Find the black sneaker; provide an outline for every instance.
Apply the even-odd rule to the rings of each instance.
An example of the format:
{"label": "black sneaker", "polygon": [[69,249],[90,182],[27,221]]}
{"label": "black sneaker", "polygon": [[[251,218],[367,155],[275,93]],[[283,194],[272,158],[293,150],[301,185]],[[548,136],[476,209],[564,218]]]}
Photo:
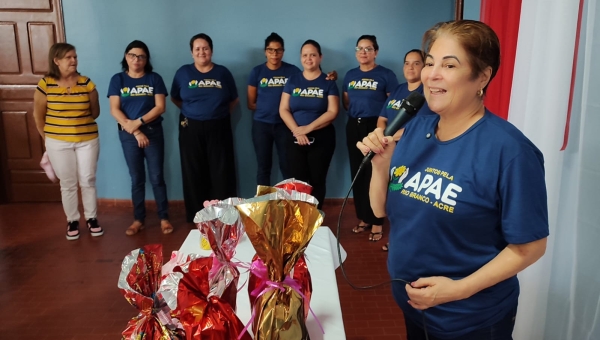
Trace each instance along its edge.
{"label": "black sneaker", "polygon": [[77,221],[70,221],[72,222],[68,222],[66,235],[66,239],[69,240],[75,240],[79,238],[79,228],[78,230],[79,222]]}
{"label": "black sneaker", "polygon": [[87,226],[90,233],[93,237],[97,237],[103,235],[103,230],[98,224],[98,222],[96,218],[92,218],[87,220]]}

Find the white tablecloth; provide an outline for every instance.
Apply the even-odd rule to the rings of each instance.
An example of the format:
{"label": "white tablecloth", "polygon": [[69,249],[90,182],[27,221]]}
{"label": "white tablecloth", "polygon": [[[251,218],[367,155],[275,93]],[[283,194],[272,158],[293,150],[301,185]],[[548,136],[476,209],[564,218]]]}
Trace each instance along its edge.
{"label": "white tablecloth", "polygon": [[[325,334],[323,334],[317,322],[310,313],[308,317],[307,326],[311,340],[337,340],[346,339],[345,335],[338,290],[336,281],[335,270],[339,265],[336,242],[336,238],[328,227],[320,227],[311,240],[306,252],[307,261],[312,280],[313,290],[310,306],[325,330]],[[194,253],[207,256],[213,252],[200,249],[200,231],[192,230],[179,250],[186,255]],[[244,325],[250,320],[251,314],[247,285],[238,293],[237,302],[237,314]],[[250,262],[255,253],[251,243],[245,234],[237,246],[235,259],[244,262]],[[247,280],[249,274],[243,273],[240,277],[238,287],[242,286]],[[346,257],[346,252],[341,248],[343,262]]]}

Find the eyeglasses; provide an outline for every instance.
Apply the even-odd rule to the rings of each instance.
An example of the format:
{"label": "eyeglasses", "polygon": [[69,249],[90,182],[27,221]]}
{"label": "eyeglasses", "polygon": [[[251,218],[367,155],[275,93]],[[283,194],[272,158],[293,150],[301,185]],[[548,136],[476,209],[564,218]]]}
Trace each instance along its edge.
{"label": "eyeglasses", "polygon": [[272,54],[282,54],[284,51],[284,49],[282,48],[275,49],[273,48],[266,48],[267,53]]}
{"label": "eyeglasses", "polygon": [[356,47],[355,50],[356,52],[360,52],[364,51],[366,53],[370,53],[375,51],[376,50],[372,47]]}
{"label": "eyeglasses", "polygon": [[147,59],[147,56],[145,55],[137,55],[133,53],[127,53],[127,57],[129,57],[131,59],[138,59],[143,61]]}

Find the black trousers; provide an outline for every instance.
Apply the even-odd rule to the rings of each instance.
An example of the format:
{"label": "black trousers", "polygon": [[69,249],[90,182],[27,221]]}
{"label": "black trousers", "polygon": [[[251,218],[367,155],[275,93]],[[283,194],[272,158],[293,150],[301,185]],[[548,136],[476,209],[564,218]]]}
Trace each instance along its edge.
{"label": "black trousers", "polygon": [[[366,118],[355,118],[349,117],[346,126],[346,138],[350,164],[351,176],[352,180],[356,176],[359,167],[364,157],[360,151],[356,148],[356,143],[360,141],[376,128],[378,117]],[[363,167],[353,187],[353,192],[356,215],[358,219],[363,221],[368,224],[375,225],[382,225],[385,219],[375,217],[370,204],[369,191],[372,172],[371,162],[370,162]]]}
{"label": "black trousers", "polygon": [[182,171],[183,189],[187,222],[192,222],[196,213],[203,208],[204,200],[223,199],[237,196],[236,175],[234,158],[233,139],[230,118],[202,121],[194,120],[180,115],[179,136],[179,145]]}
{"label": "black trousers", "polygon": [[314,142],[309,145],[299,145],[294,143],[295,139],[290,131],[288,136],[287,153],[288,169],[290,175],[296,179],[307,182],[313,187],[312,194],[319,202],[318,208],[322,209],[326,193],[326,180],[329,167],[335,150],[336,138],[335,129],[332,124],[328,126],[310,133],[306,136],[312,140],[314,137]]}

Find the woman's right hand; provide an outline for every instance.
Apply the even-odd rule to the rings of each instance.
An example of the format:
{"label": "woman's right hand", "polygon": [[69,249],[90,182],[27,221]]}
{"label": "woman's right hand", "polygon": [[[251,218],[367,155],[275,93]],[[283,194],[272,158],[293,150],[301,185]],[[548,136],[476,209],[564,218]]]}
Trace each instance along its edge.
{"label": "woman's right hand", "polygon": [[144,148],[150,145],[149,140],[144,133],[140,132],[134,132],[134,136],[138,142],[138,147],[143,148]]}
{"label": "woman's right hand", "polygon": [[298,145],[309,145],[310,143],[308,138],[307,135],[297,135],[299,136],[295,136]]}
{"label": "woman's right hand", "polygon": [[140,119],[134,120],[126,119],[122,125],[123,129],[127,132],[131,134],[135,132],[141,125],[141,121],[138,120]]}
{"label": "woman's right hand", "polygon": [[392,136],[384,136],[382,128],[376,128],[373,132],[369,133],[362,141],[357,142],[357,148],[366,156],[371,150],[376,154],[374,158],[373,156],[372,162],[377,164],[382,163],[389,163],[395,148],[396,144],[394,141]]}

